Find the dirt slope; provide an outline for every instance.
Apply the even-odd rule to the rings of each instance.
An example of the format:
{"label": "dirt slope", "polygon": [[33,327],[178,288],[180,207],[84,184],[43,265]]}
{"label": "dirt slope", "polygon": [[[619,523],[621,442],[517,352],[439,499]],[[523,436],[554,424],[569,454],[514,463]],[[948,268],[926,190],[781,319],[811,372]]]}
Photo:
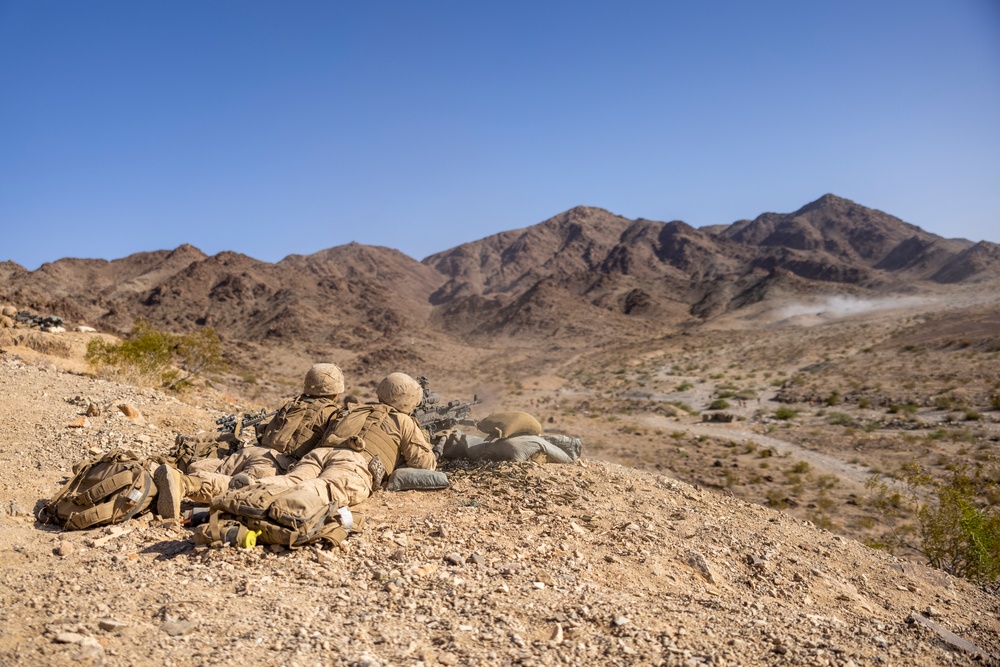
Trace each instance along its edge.
{"label": "dirt slope", "polygon": [[[918,665],[975,664],[975,654],[1000,655],[1000,606],[994,595],[937,571],[902,561],[769,509],[705,491],[661,476],[589,459],[575,465],[503,464],[451,467],[452,488],[441,492],[380,494],[359,507],[368,524],[339,551],[194,550],[186,534],[169,532],[146,517],[115,528],[67,533],[34,524],[30,514],[40,500],[54,494],[73,463],[88,453],[123,444],[146,455],[167,448],[175,433],[210,425],[220,409],[239,409],[211,391],[189,397],[193,405],[150,391],[26,364],[9,354],[0,357],[0,483],[5,499],[0,524],[0,663],[7,665],[313,665],[601,664],[730,665]],[[914,612],[930,614],[933,623],[977,645],[963,649],[915,619]],[[101,409],[84,428],[68,428],[92,402]],[[130,402],[142,415],[128,420],[116,406]]]}

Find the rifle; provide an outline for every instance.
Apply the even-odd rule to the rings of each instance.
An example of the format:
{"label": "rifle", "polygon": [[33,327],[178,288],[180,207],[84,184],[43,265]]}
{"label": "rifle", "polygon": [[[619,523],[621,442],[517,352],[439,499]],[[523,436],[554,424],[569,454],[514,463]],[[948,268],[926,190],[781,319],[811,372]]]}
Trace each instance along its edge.
{"label": "rifle", "polygon": [[260,411],[244,413],[243,418],[238,421],[235,414],[224,416],[216,420],[219,432],[227,433],[231,433],[238,439],[246,428],[255,426],[260,423],[275,415],[277,411],[266,413],[266,408],[261,408]]}
{"label": "rifle", "polygon": [[465,402],[454,400],[442,405],[438,404],[439,398],[438,394],[430,391],[428,379],[422,375],[416,378],[423,390],[423,398],[414,411],[413,416],[417,421],[422,429],[427,430],[432,441],[437,432],[459,425],[475,425],[476,421],[470,418],[472,406],[482,402],[476,394],[471,401]]}

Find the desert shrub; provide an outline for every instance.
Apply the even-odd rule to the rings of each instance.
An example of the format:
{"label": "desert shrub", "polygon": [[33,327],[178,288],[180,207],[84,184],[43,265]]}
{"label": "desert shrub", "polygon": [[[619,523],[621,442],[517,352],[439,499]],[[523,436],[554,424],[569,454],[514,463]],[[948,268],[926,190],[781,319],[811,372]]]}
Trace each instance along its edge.
{"label": "desert shrub", "polygon": [[790,469],[792,473],[806,473],[811,470],[811,466],[808,462],[804,461],[800,461],[795,464]]}
{"label": "desert shrub", "polygon": [[728,390],[724,390],[717,393],[717,397],[720,399],[732,398],[735,394],[734,392]]}
{"label": "desert shrub", "polygon": [[99,338],[92,338],[88,343],[85,358],[97,371],[119,376],[132,382],[178,390],[190,384],[193,378],[225,368],[220,339],[211,328],[204,327],[191,334],[176,335],[158,330],[142,318],[136,318],[131,332],[126,339],[118,343],[111,343]]}
{"label": "desert shrub", "polygon": [[[982,500],[996,490],[996,484],[987,478],[970,475],[965,468],[955,468],[947,480],[934,480],[915,460],[906,464],[895,477],[897,484],[891,488],[886,482],[872,478],[865,486],[875,491],[871,504],[889,522],[895,545],[906,544],[906,537],[915,534],[919,542],[917,547],[930,564],[952,574],[974,580],[994,581],[1000,576],[1000,508]],[[915,517],[915,527],[902,524],[900,519],[908,513]]]}
{"label": "desert shrub", "polygon": [[871,401],[867,398],[862,397],[858,401],[858,407],[861,409],[869,409],[871,406]]}
{"label": "desert shrub", "polygon": [[779,489],[771,489],[766,493],[767,504],[771,507],[777,509],[783,509],[787,507],[787,503],[783,491]]}
{"label": "desert shrub", "polygon": [[849,414],[838,412],[829,413],[827,420],[831,425],[850,426],[853,424],[853,419]]}
{"label": "desert shrub", "polygon": [[691,389],[694,386],[689,382],[683,382],[674,389],[678,392],[683,392]]}
{"label": "desert shrub", "polygon": [[782,420],[788,420],[792,419],[798,415],[798,411],[792,408],[785,406],[781,406],[776,410],[774,414],[775,418]]}
{"label": "desert shrub", "polygon": [[973,409],[967,409],[964,413],[964,417],[966,421],[977,421],[981,419],[982,415],[977,411]]}
{"label": "desert shrub", "polygon": [[833,406],[838,404],[841,402],[841,398],[839,392],[835,390],[826,398],[824,402],[829,406]]}
{"label": "desert shrub", "polygon": [[1000,394],[991,397],[990,402],[991,407],[995,410],[1000,410]]}
{"label": "desert shrub", "polygon": [[727,409],[731,406],[727,401],[722,398],[719,398],[711,403],[708,409],[713,410],[723,410]]}

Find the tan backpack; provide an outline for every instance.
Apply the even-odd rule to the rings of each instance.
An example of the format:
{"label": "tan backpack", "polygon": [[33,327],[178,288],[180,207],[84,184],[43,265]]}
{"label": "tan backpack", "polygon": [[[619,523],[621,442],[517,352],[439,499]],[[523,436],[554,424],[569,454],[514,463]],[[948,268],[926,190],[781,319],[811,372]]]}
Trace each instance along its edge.
{"label": "tan backpack", "polygon": [[95,458],[79,462],[73,466],[74,475],[64,486],[57,495],[39,510],[37,517],[40,523],[55,523],[68,530],[76,530],[123,522],[148,509],[156,495],[156,488],[146,462],[128,450],[116,449]]}
{"label": "tan backpack", "polygon": [[281,407],[269,423],[261,438],[261,445],[300,459],[315,447],[325,430],[329,419],[336,417],[339,411],[339,407],[335,399],[328,397],[317,397],[302,395]]}
{"label": "tan backpack", "polygon": [[364,515],[354,514],[346,507],[338,508],[332,503],[326,502],[312,490],[275,487],[264,484],[256,484],[240,489],[231,490],[213,500],[208,523],[195,528],[195,545],[219,547],[228,544],[245,548],[254,546],[257,542],[295,548],[322,542],[338,546],[350,533],[360,529],[364,521]]}

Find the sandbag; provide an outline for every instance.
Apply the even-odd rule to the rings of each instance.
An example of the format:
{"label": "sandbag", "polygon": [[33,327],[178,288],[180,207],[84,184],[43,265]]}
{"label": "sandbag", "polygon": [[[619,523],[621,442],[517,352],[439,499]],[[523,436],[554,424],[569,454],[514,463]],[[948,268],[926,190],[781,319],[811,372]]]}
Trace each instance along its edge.
{"label": "sandbag", "polygon": [[493,440],[465,434],[457,430],[447,438],[444,447],[442,457],[447,460],[525,461],[535,457],[544,457],[545,462],[562,464],[571,463],[579,458],[582,450],[582,445],[579,438],[558,434],[539,436],[529,435]]}
{"label": "sandbag", "polygon": [[424,490],[439,490],[448,488],[449,482],[447,475],[440,471],[415,468],[398,468],[389,476],[386,491]]}
{"label": "sandbag", "polygon": [[511,411],[509,412],[494,412],[478,422],[476,428],[492,439],[499,439],[522,435],[541,435],[542,428],[538,420],[533,416],[525,412]]}

